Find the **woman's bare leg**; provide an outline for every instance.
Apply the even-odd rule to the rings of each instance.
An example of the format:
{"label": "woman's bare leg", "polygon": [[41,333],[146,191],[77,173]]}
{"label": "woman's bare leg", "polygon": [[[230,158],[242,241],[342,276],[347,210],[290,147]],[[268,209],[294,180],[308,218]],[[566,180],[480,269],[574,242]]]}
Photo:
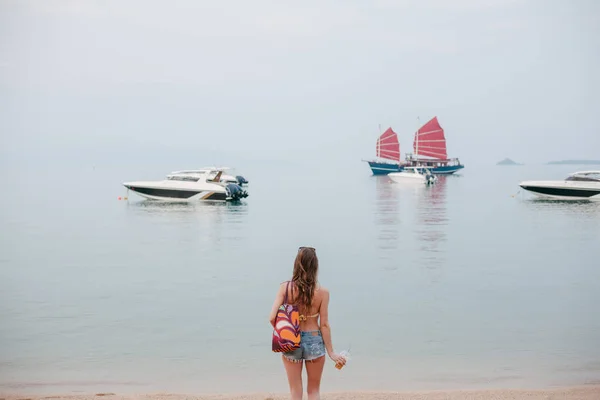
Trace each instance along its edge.
{"label": "woman's bare leg", "polygon": [[286,370],[291,396],[291,400],[302,400],[303,393],[302,380],[302,368],[303,362],[294,362],[290,361],[283,356],[282,357],[284,366]]}
{"label": "woman's bare leg", "polygon": [[307,387],[308,397],[309,400],[320,400],[320,386],[322,374],[324,368],[325,360],[326,356],[324,356],[314,360],[306,362],[306,367],[308,378],[308,383]]}

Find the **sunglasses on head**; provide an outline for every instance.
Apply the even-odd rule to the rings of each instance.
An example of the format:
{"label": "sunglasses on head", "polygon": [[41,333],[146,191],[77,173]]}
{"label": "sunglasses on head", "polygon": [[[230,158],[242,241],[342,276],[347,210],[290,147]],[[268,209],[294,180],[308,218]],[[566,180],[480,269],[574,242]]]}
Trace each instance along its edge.
{"label": "sunglasses on head", "polygon": [[313,247],[302,246],[298,248],[298,251],[300,251],[304,249],[310,249],[314,251],[315,251],[317,250]]}

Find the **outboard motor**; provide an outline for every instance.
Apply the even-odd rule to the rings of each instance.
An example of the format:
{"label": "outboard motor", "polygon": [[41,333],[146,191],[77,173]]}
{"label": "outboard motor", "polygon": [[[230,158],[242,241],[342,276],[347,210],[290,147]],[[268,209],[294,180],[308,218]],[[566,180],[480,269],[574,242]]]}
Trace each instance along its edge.
{"label": "outboard motor", "polygon": [[427,173],[425,177],[426,179],[426,183],[429,185],[434,183],[436,179],[436,178],[433,174],[429,173]]}
{"label": "outboard motor", "polygon": [[227,200],[240,200],[240,199],[248,197],[248,193],[241,186],[236,184],[231,183],[226,185],[226,190]]}
{"label": "outboard motor", "polygon": [[240,186],[249,183],[243,176],[239,175],[235,177],[237,181]]}

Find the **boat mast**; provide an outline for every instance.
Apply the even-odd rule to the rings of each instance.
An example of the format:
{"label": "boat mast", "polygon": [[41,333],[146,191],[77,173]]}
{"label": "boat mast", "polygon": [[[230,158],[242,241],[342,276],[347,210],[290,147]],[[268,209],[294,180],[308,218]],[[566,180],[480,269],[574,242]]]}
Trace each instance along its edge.
{"label": "boat mast", "polygon": [[420,120],[420,119],[421,118],[417,117],[418,124],[418,128],[416,134],[416,140],[415,153],[415,157],[417,160],[418,162],[418,156],[419,138]]}
{"label": "boat mast", "polygon": [[380,158],[380,149],[381,143],[380,145],[381,139],[381,124],[379,124],[379,133],[380,131],[379,137],[377,141],[377,158]]}

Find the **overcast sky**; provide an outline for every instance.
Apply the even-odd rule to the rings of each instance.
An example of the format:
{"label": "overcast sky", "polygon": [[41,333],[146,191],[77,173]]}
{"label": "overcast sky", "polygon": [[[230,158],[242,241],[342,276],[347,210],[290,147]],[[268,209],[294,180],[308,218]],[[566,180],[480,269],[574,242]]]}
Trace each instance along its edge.
{"label": "overcast sky", "polygon": [[191,0],[167,1],[50,1],[0,0],[0,123],[3,164],[77,155],[80,160],[106,161],[124,155],[148,163],[164,154],[180,154],[184,162],[173,169],[219,161],[238,164],[252,160],[302,160],[351,163],[373,156],[378,129],[392,126],[400,135],[402,153],[410,150],[418,116],[422,122],[437,115],[446,131],[449,155],[472,164],[493,163],[506,156],[528,163],[570,158],[600,158],[600,1],[516,0],[329,0],[299,2],[256,0],[209,1]]}

